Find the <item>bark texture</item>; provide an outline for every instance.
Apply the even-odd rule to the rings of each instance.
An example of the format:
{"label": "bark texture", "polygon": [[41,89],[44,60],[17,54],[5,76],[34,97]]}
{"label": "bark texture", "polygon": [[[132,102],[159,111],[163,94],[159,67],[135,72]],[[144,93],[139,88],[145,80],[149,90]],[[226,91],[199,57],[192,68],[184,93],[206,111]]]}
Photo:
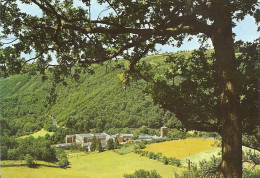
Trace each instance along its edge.
{"label": "bark texture", "polygon": [[233,46],[234,41],[232,37],[232,25],[231,14],[228,7],[231,7],[227,4],[223,5],[222,3],[227,3],[222,1],[215,4],[215,20],[213,30],[211,38],[215,49],[216,60],[219,77],[223,90],[220,96],[221,108],[222,115],[221,120],[222,152],[222,160],[221,164],[219,168],[220,177],[231,178],[237,178],[242,177],[242,121],[239,115],[239,83],[238,72],[236,68],[235,54]]}

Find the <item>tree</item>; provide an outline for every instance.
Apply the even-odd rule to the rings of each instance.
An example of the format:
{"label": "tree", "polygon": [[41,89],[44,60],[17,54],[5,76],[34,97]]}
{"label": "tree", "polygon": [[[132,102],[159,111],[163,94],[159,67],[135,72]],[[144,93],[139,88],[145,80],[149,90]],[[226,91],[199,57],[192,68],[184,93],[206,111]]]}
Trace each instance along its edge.
{"label": "tree", "polygon": [[92,152],[96,150],[96,145],[97,143],[96,136],[93,136],[91,143],[90,150],[91,152],[92,150]]}
{"label": "tree", "polygon": [[139,128],[139,132],[144,134],[148,134],[149,129],[145,126],[141,126],[143,127]]}
{"label": "tree", "polygon": [[99,140],[97,140],[97,144],[96,149],[97,152],[102,152],[103,150],[101,143],[101,141]]}
{"label": "tree", "polygon": [[116,136],[114,143],[114,148],[116,149],[120,147],[120,145],[117,137]]}
{"label": "tree", "polygon": [[109,138],[111,139],[108,139],[106,148],[108,149],[106,150],[110,150],[114,149],[114,143],[113,139]]}
{"label": "tree", "polygon": [[7,146],[1,146],[0,149],[1,152],[0,157],[1,160],[6,160],[7,158],[8,153],[8,149]]}
{"label": "tree", "polygon": [[[221,177],[242,177],[242,124],[243,116],[240,112],[240,96],[241,88],[234,48],[234,41],[232,29],[235,25],[231,20],[242,20],[247,14],[254,15],[259,21],[259,12],[257,0],[209,0],[159,1],[155,0],[149,1],[135,1],[101,0],[97,2],[107,4],[112,11],[109,15],[100,14],[99,19],[93,19],[87,7],[74,7],[72,0],[62,2],[46,0],[42,1],[36,0],[20,0],[26,4],[36,4],[42,11],[42,17],[32,16],[26,13],[21,12],[15,1],[3,0],[1,8],[1,21],[3,38],[13,35],[17,43],[13,43],[13,47],[7,47],[1,54],[1,75],[6,76],[10,73],[31,73],[39,70],[45,80],[45,69],[53,71],[53,81],[62,82],[64,76],[71,76],[77,80],[83,67],[87,71],[91,71],[88,67],[94,63],[103,63],[120,55],[130,62],[128,75],[133,73],[146,79],[146,73],[143,73],[144,66],[138,61],[149,52],[153,52],[156,44],[174,44],[174,40],[178,47],[187,35],[197,35],[201,40],[210,39],[213,43],[215,55],[214,69],[216,72],[219,83],[219,92],[218,127],[213,123],[195,114],[196,118],[192,120],[183,119],[177,116],[186,127],[204,131],[218,131],[222,137],[223,152],[221,165],[219,169]],[[29,53],[34,49],[36,56],[29,59],[19,59],[21,52]],[[58,64],[51,64],[51,54],[55,50]],[[163,103],[158,103],[165,109],[175,113],[173,109],[168,107]],[[87,6],[91,9],[91,1],[82,1]],[[169,92],[161,88],[160,93]],[[175,96],[167,96],[172,99]],[[183,105],[187,103],[177,103]],[[199,104],[189,103],[195,105]]]}

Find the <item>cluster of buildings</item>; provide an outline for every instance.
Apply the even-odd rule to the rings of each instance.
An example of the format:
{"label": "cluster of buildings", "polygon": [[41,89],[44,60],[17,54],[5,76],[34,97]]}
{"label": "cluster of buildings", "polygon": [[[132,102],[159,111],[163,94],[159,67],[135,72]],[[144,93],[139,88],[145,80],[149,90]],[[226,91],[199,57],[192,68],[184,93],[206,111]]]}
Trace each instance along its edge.
{"label": "cluster of buildings", "polygon": [[153,139],[158,139],[162,138],[167,137],[167,127],[161,127],[161,133],[160,137],[156,136],[157,135],[151,136],[149,135],[139,136],[135,139],[133,139],[133,134],[118,134],[110,135],[106,133],[96,133],[94,134],[90,133],[86,134],[82,134],[66,135],[65,140],[66,143],[64,143],[56,145],[56,147],[68,147],[74,145],[79,145],[83,147],[88,147],[90,148],[91,143],[94,136],[96,137],[96,139],[100,141],[103,148],[105,148],[108,140],[111,139],[115,140],[116,137],[120,143],[133,142],[145,140],[149,141]]}

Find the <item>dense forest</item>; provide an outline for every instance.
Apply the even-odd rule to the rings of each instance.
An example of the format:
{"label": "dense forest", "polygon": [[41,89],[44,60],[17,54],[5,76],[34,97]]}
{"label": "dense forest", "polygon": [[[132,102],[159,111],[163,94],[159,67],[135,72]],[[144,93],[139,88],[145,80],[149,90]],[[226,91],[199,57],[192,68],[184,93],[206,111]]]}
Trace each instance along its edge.
{"label": "dense forest", "polygon": [[[125,86],[122,81],[122,75],[125,62],[120,60],[104,65],[96,65],[92,66],[95,72],[94,74],[86,73],[82,73],[78,80],[67,78],[65,83],[59,83],[54,87],[50,80],[43,81],[41,74],[33,75],[28,74],[20,75],[14,75],[7,78],[0,78],[1,83],[0,88],[1,92],[0,96],[1,104],[1,118],[2,134],[20,136],[25,135],[39,130],[44,127],[48,130],[52,130],[52,115],[56,120],[59,127],[71,128],[75,132],[88,132],[92,131],[99,132],[112,128],[136,128],[145,125],[151,128],[157,128],[165,125],[169,127],[175,127],[181,125],[171,113],[165,112],[157,106],[155,106],[150,96],[144,94],[143,90],[145,86],[145,82],[140,80],[136,82],[132,82],[130,86]],[[153,58],[165,58],[162,56],[149,56],[149,61],[154,61]],[[55,97],[55,102],[52,101]]]}

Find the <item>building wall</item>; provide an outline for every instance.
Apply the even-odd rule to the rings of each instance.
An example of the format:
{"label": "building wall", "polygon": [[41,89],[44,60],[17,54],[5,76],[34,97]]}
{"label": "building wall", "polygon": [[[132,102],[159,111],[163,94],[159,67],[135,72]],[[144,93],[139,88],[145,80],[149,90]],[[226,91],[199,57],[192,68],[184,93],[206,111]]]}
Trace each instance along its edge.
{"label": "building wall", "polygon": [[119,136],[118,138],[118,142],[124,142],[124,140],[123,136]]}
{"label": "building wall", "polygon": [[70,134],[68,137],[67,135],[65,139],[66,143],[75,143],[76,141],[76,136],[74,135],[71,136]]}
{"label": "building wall", "polygon": [[162,127],[161,130],[161,138],[166,137],[167,137],[168,129],[167,127]]}

